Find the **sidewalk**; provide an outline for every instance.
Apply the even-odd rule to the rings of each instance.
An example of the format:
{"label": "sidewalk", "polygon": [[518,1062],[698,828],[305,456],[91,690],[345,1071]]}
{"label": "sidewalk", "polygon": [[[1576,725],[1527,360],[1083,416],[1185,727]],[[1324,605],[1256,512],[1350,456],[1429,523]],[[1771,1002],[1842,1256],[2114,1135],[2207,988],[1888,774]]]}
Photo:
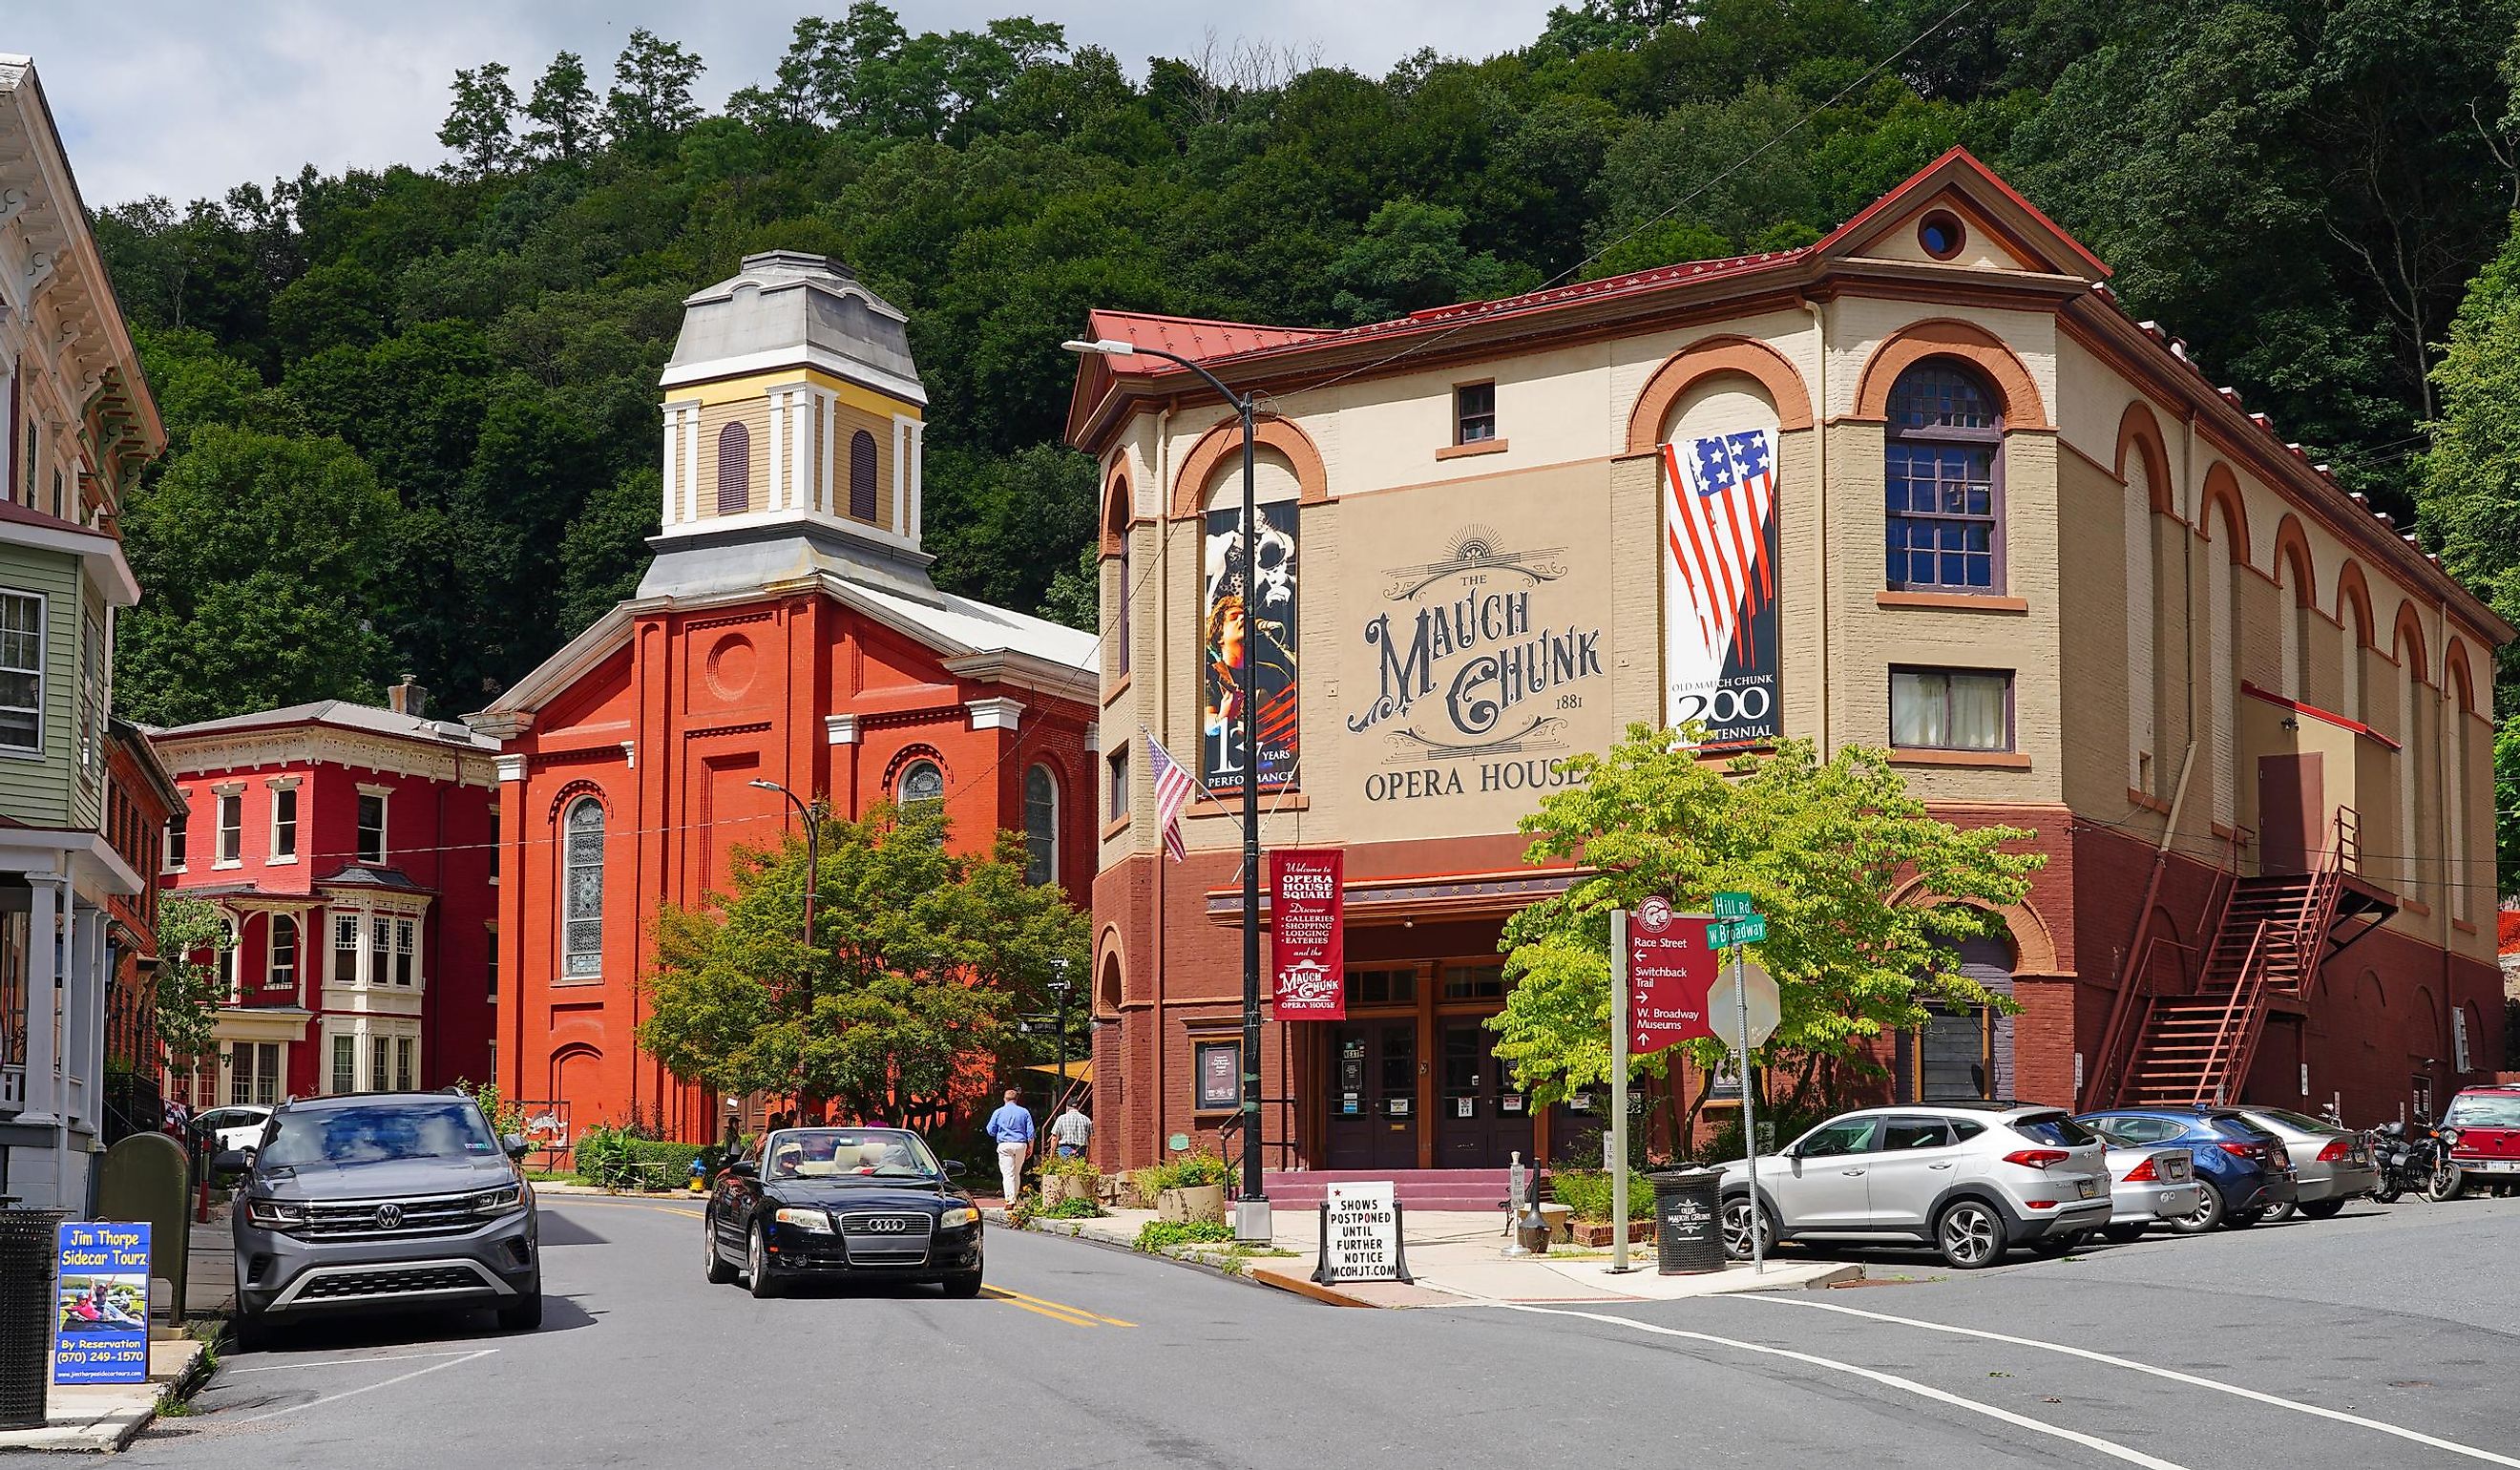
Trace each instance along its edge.
{"label": "sidewalk", "polygon": [[[1656,1272],[1651,1245],[1631,1251],[1631,1271],[1612,1273],[1610,1251],[1560,1246],[1548,1257],[1507,1258],[1503,1212],[1422,1212],[1403,1216],[1403,1252],[1414,1282],[1344,1282],[1328,1287],[1310,1280],[1318,1259],[1319,1214],[1312,1210],[1274,1212],[1272,1246],[1289,1256],[1246,1254],[1224,1245],[1177,1247],[1163,1254],[1335,1305],[1399,1309],[1495,1303],[1628,1302],[1817,1287],[1863,1277],[1858,1265],[1803,1261],[1769,1264],[1763,1273],[1739,1264],[1716,1273],[1664,1276]],[[1030,1230],[1131,1249],[1142,1225],[1155,1217],[1153,1211],[1131,1209],[1089,1220],[1035,1220]],[[1004,1210],[993,1206],[983,1211],[994,1224],[1005,1224]]]}

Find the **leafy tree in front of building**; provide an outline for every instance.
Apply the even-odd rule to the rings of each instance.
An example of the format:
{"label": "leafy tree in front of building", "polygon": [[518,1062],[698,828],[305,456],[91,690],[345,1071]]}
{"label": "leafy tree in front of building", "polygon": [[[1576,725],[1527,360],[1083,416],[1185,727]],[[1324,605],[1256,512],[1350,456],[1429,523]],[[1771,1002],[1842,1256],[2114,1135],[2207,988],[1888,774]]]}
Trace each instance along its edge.
{"label": "leafy tree in front of building", "polygon": [[844,1119],[933,1125],[985,1092],[1005,1062],[1029,1059],[1015,1025],[1017,1007],[1043,1007],[1059,960],[1084,973],[1091,922],[1055,886],[1024,883],[1022,839],[1003,831],[988,853],[968,856],[943,847],[944,820],[932,810],[879,808],[860,821],[823,820],[813,945],[803,942],[806,849],[800,837],[776,850],[738,853],[729,892],[704,909],[666,908],[656,922],[658,968],[647,979],[650,1012],[639,1028],[640,1043],[677,1075],[730,1095],[760,1092],[796,1099],[810,1117],[829,1101]]}
{"label": "leafy tree in front of building", "polygon": [[[1958,942],[2002,928],[1991,908],[2022,903],[2045,855],[2017,850],[2036,833],[2002,824],[1961,828],[1933,817],[1879,749],[1848,745],[1823,764],[1809,740],[1782,740],[1772,753],[1719,763],[1702,759],[1670,733],[1636,724],[1613,750],[1569,761],[1578,782],[1550,795],[1522,823],[1533,864],[1580,865],[1590,875],[1510,918],[1502,938],[1510,985],[1505,1009],[1488,1023],[1498,1032],[1497,1055],[1544,1105],[1609,1079],[1609,914],[1659,894],[1685,912],[1703,912],[1717,892],[1746,892],[1767,921],[1767,940],[1751,952],[1778,981],[1781,1024],[1753,1060],[1793,1081],[1787,1105],[1809,1107],[1845,1070],[1864,1070],[1866,1049],[1885,1033],[1923,1024],[1929,1003],[2005,1006],[2008,1002],[1959,971]],[[1707,1071],[1724,1055],[1712,1043],[1686,1044]],[[1668,1052],[1637,1060],[1638,1073],[1664,1075]]]}
{"label": "leafy tree in front of building", "polygon": [[224,998],[217,982],[218,965],[200,961],[196,956],[213,956],[233,946],[235,940],[224,914],[209,901],[167,894],[160,896],[156,934],[159,962],[155,981],[154,1015],[156,1034],[166,1062],[180,1073],[214,1050],[213,1030],[218,1004]]}

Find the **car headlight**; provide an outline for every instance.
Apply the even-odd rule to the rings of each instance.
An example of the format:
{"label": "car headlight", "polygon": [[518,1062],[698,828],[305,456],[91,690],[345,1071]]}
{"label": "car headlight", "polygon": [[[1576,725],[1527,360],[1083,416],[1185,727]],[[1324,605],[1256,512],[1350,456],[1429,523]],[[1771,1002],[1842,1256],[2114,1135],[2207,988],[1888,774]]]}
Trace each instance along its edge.
{"label": "car headlight", "polygon": [[247,1202],[248,1221],[254,1227],[285,1231],[303,1225],[307,1219],[307,1208],[303,1204],[265,1199],[250,1199]]}
{"label": "car headlight", "polygon": [[2440,1131],[2439,1136],[2445,1145],[2453,1147],[2459,1142],[2461,1136],[2460,1130],[2453,1128],[2445,1128]]}
{"label": "car headlight", "polygon": [[832,1224],[829,1216],[824,1210],[801,1208],[780,1208],[774,1214],[778,1224],[793,1226],[811,1233],[832,1233]]}
{"label": "car headlight", "polygon": [[522,1203],[523,1188],[519,1183],[483,1191],[473,1196],[472,1202],[472,1213],[481,1216],[497,1216],[518,1208]]}
{"label": "car headlight", "polygon": [[980,1218],[978,1209],[968,1206],[947,1208],[940,1215],[938,1225],[939,1229],[954,1229],[976,1224]]}

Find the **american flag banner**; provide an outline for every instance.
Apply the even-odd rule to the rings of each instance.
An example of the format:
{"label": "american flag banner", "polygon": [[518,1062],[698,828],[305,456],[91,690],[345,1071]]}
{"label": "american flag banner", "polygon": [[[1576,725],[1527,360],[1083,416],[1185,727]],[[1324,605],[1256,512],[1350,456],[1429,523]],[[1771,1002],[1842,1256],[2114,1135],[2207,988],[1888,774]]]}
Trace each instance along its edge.
{"label": "american flag banner", "polygon": [[1667,718],[1675,727],[1694,721],[1707,726],[1709,743],[1742,743],[1775,738],[1780,732],[1778,687],[1777,429],[1763,427],[1671,441],[1662,445],[1666,568],[1664,646],[1668,682]]}
{"label": "american flag banner", "polygon": [[1148,752],[1149,769],[1153,777],[1157,816],[1166,852],[1172,862],[1186,861],[1186,845],[1180,822],[1182,811],[1197,784],[1193,778],[1174,759],[1150,731],[1142,725],[1141,735]]}

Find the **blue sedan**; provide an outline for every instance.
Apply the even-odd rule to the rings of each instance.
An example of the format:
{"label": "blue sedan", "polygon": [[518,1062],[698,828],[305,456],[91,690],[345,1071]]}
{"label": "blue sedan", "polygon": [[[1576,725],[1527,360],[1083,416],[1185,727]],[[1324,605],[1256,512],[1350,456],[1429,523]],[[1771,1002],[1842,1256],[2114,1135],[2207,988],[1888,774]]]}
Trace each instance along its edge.
{"label": "blue sedan", "polygon": [[2296,1199],[2296,1184],[2287,1149],[2281,1139],[2248,1120],[2236,1109],[2184,1106],[2143,1106],[2113,1109],[2083,1115],[2077,1120],[2100,1135],[2113,1146],[2187,1145],[2193,1160],[2195,1178],[2205,1185],[2196,1212],[2170,1223],[2179,1233],[2201,1233],[2222,1225],[2236,1227],[2257,1224],[2271,1209]]}

